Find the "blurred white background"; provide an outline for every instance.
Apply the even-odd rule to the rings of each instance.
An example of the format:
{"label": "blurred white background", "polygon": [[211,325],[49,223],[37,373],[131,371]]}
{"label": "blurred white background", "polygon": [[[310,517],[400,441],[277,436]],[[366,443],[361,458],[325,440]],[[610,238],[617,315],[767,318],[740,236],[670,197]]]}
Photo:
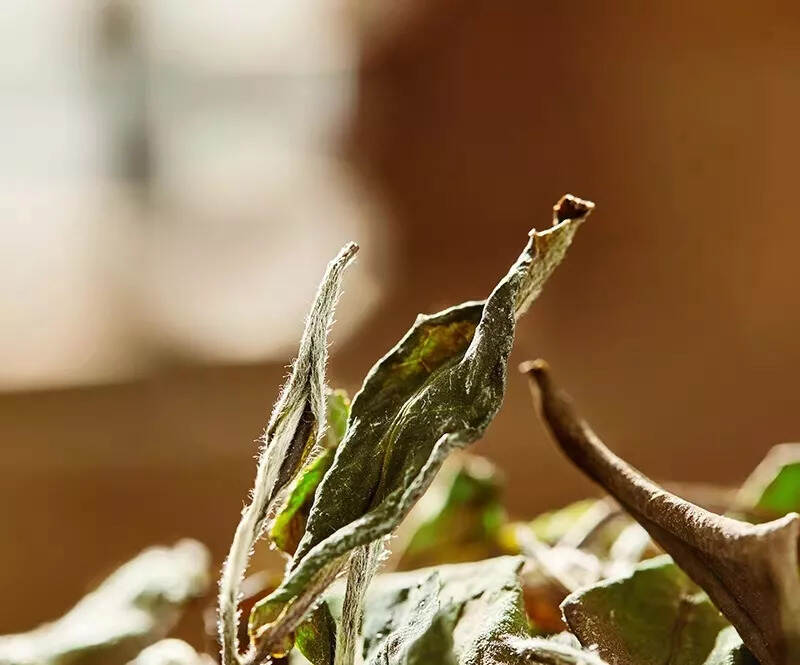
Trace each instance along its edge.
{"label": "blurred white background", "polygon": [[355,84],[352,18],[339,0],[250,0],[234,5],[208,1],[123,1],[55,0],[43,3],[7,0],[0,15],[0,288],[0,390],[119,380],[148,371],[168,359],[231,361],[284,359],[292,350],[305,309],[326,263],[350,238],[368,246],[348,278],[358,297],[343,302],[339,339],[347,336],[370,312],[389,273],[376,209],[336,154],[337,131],[352,105]]}

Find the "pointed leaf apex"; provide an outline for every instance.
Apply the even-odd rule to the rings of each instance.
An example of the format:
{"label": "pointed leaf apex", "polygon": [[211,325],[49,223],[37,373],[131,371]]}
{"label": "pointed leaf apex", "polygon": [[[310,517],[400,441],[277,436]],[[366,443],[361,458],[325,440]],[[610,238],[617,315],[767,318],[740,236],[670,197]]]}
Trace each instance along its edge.
{"label": "pointed leaf apex", "polygon": [[591,213],[595,206],[594,202],[577,197],[571,194],[565,194],[555,205],[553,209],[553,223],[554,225],[570,219],[577,219],[586,217]]}

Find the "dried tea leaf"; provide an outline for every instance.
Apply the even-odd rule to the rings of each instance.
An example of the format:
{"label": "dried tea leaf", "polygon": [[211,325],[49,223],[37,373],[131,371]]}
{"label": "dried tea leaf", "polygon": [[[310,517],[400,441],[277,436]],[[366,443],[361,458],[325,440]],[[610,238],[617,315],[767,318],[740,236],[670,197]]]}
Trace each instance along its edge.
{"label": "dried tea leaf", "polygon": [[164,639],[144,649],[129,665],[213,665],[215,661],[207,655],[200,655],[187,643],[177,639]]}
{"label": "dried tea leaf", "polygon": [[413,665],[417,663],[433,663],[444,665],[457,665],[453,650],[453,630],[456,618],[454,608],[443,608],[440,596],[441,582],[435,570],[418,584],[404,591],[405,600],[394,606],[390,623],[381,628],[379,632],[370,636],[370,650],[365,659],[365,665]]}
{"label": "dried tea leaf", "polygon": [[66,615],[51,623],[45,624],[27,633],[0,637],[0,665],[124,665],[144,648],[163,637],[177,621],[185,604],[205,592],[209,584],[209,554],[205,547],[196,541],[184,540],[171,547],[155,547],[146,550],[114,572],[93,591],[82,599]]}
{"label": "dried tea leaf", "polygon": [[521,368],[529,374],[533,388],[538,387],[541,414],[554,438],[566,455],[593,480],[604,487],[649,533],[652,537],[706,593],[735,627],[745,644],[763,665],[791,665],[800,662],[800,577],[798,552],[800,531],[800,515],[793,513],[768,523],[753,525],[709,512],[667,492],[609,451],[584,421],[575,413],[570,399],[555,387],[546,364],[538,360]]}
{"label": "dried tea leaf", "polygon": [[729,662],[737,657],[742,662],[756,661],[744,648],[738,635],[726,633],[723,639],[726,651],[716,647],[721,632],[731,626],[702,591],[668,557],[664,555],[641,564],[630,574],[607,580],[572,594],[562,604],[563,613],[570,628],[584,645],[597,645],[598,654],[612,665],[709,665]]}
{"label": "dried tea leaf", "polygon": [[[540,233],[533,232],[525,250],[485,302],[466,303],[430,316],[421,316],[404,338],[370,371],[352,405],[345,438],[339,446],[333,463],[317,490],[305,532],[282,585],[263,603],[264,613],[257,605],[251,618],[261,644],[251,660],[258,662],[300,622],[316,596],[344,566],[351,550],[390,534],[429,485],[447,455],[480,437],[499,408],[504,393],[507,361],[511,349],[516,321],[542,289],[544,282],[562,259],[578,227],[593,208],[591,203],[567,196],[555,207],[554,227]],[[275,603],[291,604],[273,621]]]}
{"label": "dried tea leaf", "polygon": [[[501,557],[473,563],[444,565],[437,568],[379,576],[368,594],[366,618],[364,624],[364,651],[367,663],[401,663],[417,664],[454,662],[460,665],[487,665],[506,662],[498,659],[505,651],[504,642],[508,637],[530,637],[519,576],[524,560],[519,557]],[[414,658],[405,660],[381,659],[378,654],[395,654],[401,647]],[[413,640],[405,638],[408,630],[414,635]]]}
{"label": "dried tea leaf", "polygon": [[491,462],[484,458],[470,455],[462,455],[448,460],[432,485],[411,513],[403,528],[411,530],[398,565],[402,571],[445,563],[452,563],[481,560],[501,554],[499,543],[500,530],[507,517],[502,502],[503,483],[500,472]]}
{"label": "dried tea leaf", "polygon": [[295,645],[311,665],[333,665],[336,649],[336,625],[327,603],[323,601],[298,628],[295,637]]}
{"label": "dried tea leaf", "polygon": [[548,640],[534,637],[526,614],[520,577],[524,561],[521,557],[501,557],[478,562],[446,565],[409,572],[378,576],[368,593],[364,632],[364,653],[366,665],[479,665],[566,664],[603,665],[599,658],[574,643],[560,639]]}
{"label": "dried tea leaf", "polygon": [[294,478],[303,462],[320,443],[325,422],[325,368],[327,361],[327,337],[339,293],[343,272],[359,248],[351,242],[330,262],[318,290],[301,339],[299,351],[288,380],[281,392],[262,438],[263,443],[250,503],[244,510],[234,535],[229,554],[223,566],[219,589],[219,637],[223,665],[233,665],[241,662],[238,637],[238,604],[241,593],[241,583],[248,565],[253,546],[263,533],[272,503],[281,490]]}
{"label": "dried tea leaf", "polygon": [[286,500],[274,519],[269,533],[270,539],[280,550],[293,555],[303,534],[316,490],[324,475],[332,464],[336,448],[344,436],[350,407],[350,401],[345,391],[337,390],[328,392],[326,399],[327,428],[323,446],[316,454],[312,453],[289,486]]}
{"label": "dried tea leaf", "polygon": [[773,447],[764,459],[745,482],[736,500],[737,505],[755,509],[762,513],[781,516],[793,511],[800,511],[800,444],[782,444]]}

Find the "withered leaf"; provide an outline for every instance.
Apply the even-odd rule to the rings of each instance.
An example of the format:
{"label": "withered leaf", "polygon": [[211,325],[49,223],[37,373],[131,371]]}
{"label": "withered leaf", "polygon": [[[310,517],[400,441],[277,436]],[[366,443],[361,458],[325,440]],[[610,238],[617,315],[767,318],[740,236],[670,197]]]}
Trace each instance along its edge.
{"label": "withered leaf", "polygon": [[[541,291],[545,281],[562,259],[579,225],[593,208],[591,203],[567,196],[555,207],[554,226],[541,233],[532,232],[528,245],[486,301],[465,303],[429,316],[420,316],[407,335],[372,368],[352,405],[345,438],[338,447],[334,461],[317,490],[305,532],[282,584],[262,605],[270,610],[262,617],[258,606],[251,617],[261,642],[252,660],[259,661],[300,622],[315,596],[346,563],[351,550],[391,533],[431,482],[448,453],[479,438],[498,411],[504,394],[508,355],[512,345],[516,320]],[[291,604],[273,622],[275,603]]]}
{"label": "withered leaf", "polygon": [[[364,656],[366,665],[604,665],[596,655],[574,643],[560,639],[551,640],[535,636],[526,614],[520,575],[525,560],[520,557],[500,557],[477,562],[445,565],[408,572],[377,576],[368,593],[364,626]],[[338,605],[332,600],[334,615]]]}
{"label": "withered leaf", "polygon": [[505,663],[505,641],[511,637],[525,638],[530,636],[519,575],[524,563],[522,557],[500,557],[479,562],[445,565],[416,571],[378,576],[368,594],[364,631],[364,653],[367,663],[421,665],[429,663],[457,663],[461,665],[491,665]]}
{"label": "withered leaf", "polygon": [[538,395],[541,414],[555,440],[566,455],[593,480],[602,486],[649,532],[651,536],[706,593],[737,630],[745,644],[763,665],[793,665],[800,662],[800,576],[798,556],[800,529],[800,515],[793,513],[768,523],[753,525],[707,511],[664,490],[611,452],[576,413],[568,396],[555,387],[546,363],[537,361],[521,368],[529,374],[534,395]]}
{"label": "withered leaf", "polygon": [[236,530],[221,574],[218,599],[219,615],[219,638],[223,665],[233,665],[242,662],[238,639],[238,605],[243,577],[247,569],[253,547],[264,531],[270,507],[280,492],[295,476],[304,460],[319,446],[325,420],[325,368],[327,361],[327,336],[339,294],[342,274],[359,248],[353,243],[348,243],[329,264],[318,290],[302,336],[298,354],[289,377],[280,394],[262,438],[262,447],[250,503],[244,510]]}
{"label": "withered leaf", "polygon": [[457,665],[453,649],[453,629],[455,624],[457,607],[443,607],[440,597],[441,581],[435,570],[418,584],[402,592],[403,600],[393,606],[391,612],[376,633],[367,635],[365,665],[413,665],[417,663],[435,663],[442,665]]}
{"label": "withered leaf", "polygon": [[666,555],[639,564],[630,574],[610,579],[571,594],[561,606],[570,629],[585,646],[596,645],[598,654],[612,665],[720,665],[736,663],[757,665],[755,659],[743,646],[735,631],[729,631],[730,625],[702,591]]}
{"label": "withered leaf", "polygon": [[184,540],[171,547],[154,547],[146,550],[119,568],[61,618],[26,633],[0,637],[0,665],[124,665],[146,647],[164,637],[177,621],[185,604],[204,593],[209,585],[210,556],[205,547],[196,541]]}

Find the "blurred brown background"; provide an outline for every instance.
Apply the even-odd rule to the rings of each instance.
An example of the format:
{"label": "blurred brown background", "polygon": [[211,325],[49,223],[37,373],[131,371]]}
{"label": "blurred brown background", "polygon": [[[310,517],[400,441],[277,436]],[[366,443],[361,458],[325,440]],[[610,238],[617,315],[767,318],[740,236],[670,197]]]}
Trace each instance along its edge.
{"label": "blurred brown background", "polygon": [[[530,226],[547,227],[551,205],[566,191],[595,200],[598,206],[540,300],[520,325],[513,362],[543,355],[607,442],[652,477],[738,484],[771,445],[800,435],[797,371],[800,366],[800,227],[796,221],[800,103],[800,9],[795,2],[403,2],[372,10],[342,2],[248,3],[222,10],[209,3],[50,3],[35,9],[20,0],[0,23],[4,53],[0,74],[0,214],[5,235],[0,250],[0,529],[0,595],[0,633],[25,629],[64,611],[92,582],[148,544],[193,535],[223,557],[254,472],[255,447],[302,326],[303,315],[327,259],[351,236],[363,246],[358,267],[347,276],[332,349],[331,384],[355,390],[368,367],[404,332],[417,313],[485,295],[521,249]],[[506,473],[511,511],[529,515],[593,491],[550,445],[530,406],[525,383],[511,372],[506,406],[477,450],[494,458]]]}

